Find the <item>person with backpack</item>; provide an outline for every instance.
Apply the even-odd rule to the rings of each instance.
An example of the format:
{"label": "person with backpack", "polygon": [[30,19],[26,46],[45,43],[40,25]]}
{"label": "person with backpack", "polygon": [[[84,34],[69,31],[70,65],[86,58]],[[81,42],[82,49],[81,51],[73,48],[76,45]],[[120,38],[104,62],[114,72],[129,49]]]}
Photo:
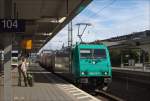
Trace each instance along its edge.
{"label": "person with backpack", "polygon": [[19,75],[18,80],[18,86],[21,86],[21,75],[23,75],[24,81],[25,86],[27,86],[27,66],[26,59],[23,57],[22,57],[20,65],[18,67],[18,71]]}

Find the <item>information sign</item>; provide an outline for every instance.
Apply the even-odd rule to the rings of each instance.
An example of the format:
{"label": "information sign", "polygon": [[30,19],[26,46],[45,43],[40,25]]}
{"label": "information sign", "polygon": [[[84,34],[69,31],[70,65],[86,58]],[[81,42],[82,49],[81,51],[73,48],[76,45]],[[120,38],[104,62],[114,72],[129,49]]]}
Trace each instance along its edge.
{"label": "information sign", "polygon": [[0,32],[24,32],[25,30],[25,20],[11,19],[0,19]]}

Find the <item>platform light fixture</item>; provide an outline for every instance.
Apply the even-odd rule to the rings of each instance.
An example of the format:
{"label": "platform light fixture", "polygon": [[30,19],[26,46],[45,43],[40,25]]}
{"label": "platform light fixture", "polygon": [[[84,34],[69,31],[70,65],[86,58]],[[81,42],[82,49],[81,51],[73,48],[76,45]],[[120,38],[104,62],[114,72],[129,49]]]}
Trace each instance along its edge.
{"label": "platform light fixture", "polygon": [[35,35],[39,35],[50,36],[52,35],[51,31],[50,33],[38,33]]}
{"label": "platform light fixture", "polygon": [[42,18],[36,21],[39,22],[47,22],[58,23],[57,19],[55,18]]}
{"label": "platform light fixture", "polygon": [[53,34],[51,33],[45,33],[42,35],[47,36],[51,36]]}
{"label": "platform light fixture", "polygon": [[37,20],[37,22],[47,22],[56,23],[60,23],[64,22],[64,20],[68,17],[55,18],[42,17],[42,18]]}
{"label": "platform light fixture", "polygon": [[61,17],[63,18],[60,18],[58,22],[60,23],[65,22],[63,21],[67,18],[65,17]]}
{"label": "platform light fixture", "polygon": [[40,42],[45,42],[45,40],[37,40]]}

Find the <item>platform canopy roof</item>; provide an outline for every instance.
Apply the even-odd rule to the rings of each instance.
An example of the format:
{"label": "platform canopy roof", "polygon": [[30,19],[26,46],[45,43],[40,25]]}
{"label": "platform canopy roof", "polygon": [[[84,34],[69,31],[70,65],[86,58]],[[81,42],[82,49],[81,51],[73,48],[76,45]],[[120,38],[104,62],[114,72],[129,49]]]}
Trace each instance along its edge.
{"label": "platform canopy roof", "polygon": [[[39,51],[42,46],[43,46],[57,34],[64,26],[78,14],[93,0],[0,0],[0,19],[4,19],[5,17],[6,11],[8,11],[6,6],[7,2],[11,3],[12,4],[7,6],[10,6],[12,11],[11,12],[12,18],[17,19],[24,19],[25,21],[25,31],[20,33],[20,32],[15,34],[15,36],[16,36],[14,41],[17,41],[16,44],[17,42],[16,46],[20,46],[21,41],[24,39],[32,39],[33,41],[33,48],[32,50],[36,52]],[[2,38],[2,33],[0,36],[0,40],[3,42],[0,42],[1,47],[5,45],[1,44],[7,39]]]}

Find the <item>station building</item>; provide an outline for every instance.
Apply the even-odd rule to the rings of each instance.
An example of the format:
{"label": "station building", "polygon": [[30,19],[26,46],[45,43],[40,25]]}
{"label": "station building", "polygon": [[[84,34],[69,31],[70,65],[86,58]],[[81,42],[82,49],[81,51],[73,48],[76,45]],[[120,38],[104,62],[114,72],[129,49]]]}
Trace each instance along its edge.
{"label": "station building", "polygon": [[150,61],[150,30],[144,30],[146,31],[139,32],[135,32],[127,35],[115,37],[108,39],[100,41],[105,44],[109,47],[110,51],[111,58],[112,64],[115,67],[132,67],[136,68],[143,67],[149,67]]}

